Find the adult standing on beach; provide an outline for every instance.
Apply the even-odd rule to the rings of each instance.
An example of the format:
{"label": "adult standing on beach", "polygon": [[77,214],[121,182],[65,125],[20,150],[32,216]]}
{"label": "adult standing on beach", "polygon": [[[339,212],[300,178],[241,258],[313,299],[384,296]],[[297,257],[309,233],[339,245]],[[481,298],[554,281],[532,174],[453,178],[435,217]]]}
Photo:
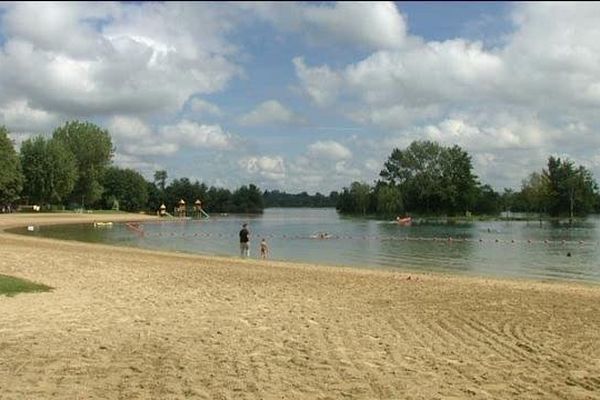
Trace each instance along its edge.
{"label": "adult standing on beach", "polygon": [[245,222],[242,226],[242,228],[239,233],[241,257],[244,258],[249,257],[249,239],[250,233],[248,229],[247,230],[247,225]]}

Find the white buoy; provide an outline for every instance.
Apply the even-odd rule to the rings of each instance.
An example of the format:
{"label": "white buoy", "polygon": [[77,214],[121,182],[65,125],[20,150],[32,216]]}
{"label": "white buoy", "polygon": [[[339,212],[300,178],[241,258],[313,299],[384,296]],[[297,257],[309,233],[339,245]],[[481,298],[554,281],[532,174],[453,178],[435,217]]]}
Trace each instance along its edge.
{"label": "white buoy", "polygon": [[27,229],[29,231],[34,231],[35,227],[34,229],[34,226],[28,226]]}

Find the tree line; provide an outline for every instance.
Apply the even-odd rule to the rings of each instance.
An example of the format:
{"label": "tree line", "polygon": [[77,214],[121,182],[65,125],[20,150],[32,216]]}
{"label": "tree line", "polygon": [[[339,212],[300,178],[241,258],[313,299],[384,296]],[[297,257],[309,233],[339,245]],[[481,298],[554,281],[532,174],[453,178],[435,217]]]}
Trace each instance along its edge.
{"label": "tree line", "polygon": [[167,185],[167,172],[163,170],[155,172],[153,181],[148,181],[137,171],[112,165],[112,158],[115,150],[109,132],[89,122],[70,121],[54,130],[51,137],[38,136],[24,141],[17,153],[5,127],[0,126],[0,207],[18,204],[37,204],[46,209],[100,208],[156,212],[163,203],[169,211],[174,209],[183,198],[190,207],[198,199],[202,201],[203,208],[210,213],[257,213],[268,207],[336,207],[341,213],[392,217],[405,214],[462,216],[471,213],[493,215],[503,211],[521,211],[553,216],[578,216],[600,211],[600,196],[597,183],[589,170],[582,166],[577,166],[571,161],[549,156],[546,168],[530,174],[522,183],[520,191],[505,189],[503,193],[496,192],[490,185],[480,183],[473,171],[471,156],[458,146],[446,147],[431,141],[415,141],[404,149],[394,149],[381,170],[379,179],[372,185],[362,182],[353,182],[339,193],[334,191],[327,196],[320,193],[313,195],[306,193],[290,194],[276,190],[263,192],[253,184],[243,186],[233,191],[212,186],[185,178],[175,178]]}
{"label": "tree line", "polygon": [[554,217],[567,216],[572,217],[600,211],[600,197],[597,184],[589,170],[582,166],[577,166],[571,161],[549,156],[547,167],[539,172],[533,172],[522,183],[520,192],[505,188],[504,193],[498,193],[489,184],[482,184],[474,173],[470,155],[458,146],[446,147],[432,141],[414,141],[405,149],[394,149],[381,170],[379,179],[372,185],[362,182],[353,182],[339,193],[336,207],[341,213],[390,217],[409,214],[454,216],[476,214],[496,215],[502,211],[533,212]]}
{"label": "tree line", "polygon": [[129,211],[147,211],[156,212],[163,203],[168,210],[173,210],[181,199],[191,203],[199,199],[207,212],[230,212],[253,213],[262,212],[264,207],[262,192],[253,184],[242,186],[232,192],[227,189],[207,186],[197,181],[192,182],[187,178],[175,179],[167,186],[167,171],[156,171],[153,182],[149,182],[137,171],[112,165],[112,158],[115,152],[109,132],[89,122],[70,121],[55,130],[50,138],[39,136],[24,141],[17,153],[5,127],[0,126],[0,205],[5,209],[18,203],[40,205],[43,209],[64,208],[74,209],[81,208],[118,209]]}
{"label": "tree line", "polygon": [[338,192],[333,191],[327,196],[324,195],[318,192],[314,195],[311,195],[306,192],[302,192],[297,194],[292,194],[276,190],[270,191],[266,190],[263,194],[265,205],[265,207],[309,207],[313,208],[326,207],[335,207],[338,199]]}

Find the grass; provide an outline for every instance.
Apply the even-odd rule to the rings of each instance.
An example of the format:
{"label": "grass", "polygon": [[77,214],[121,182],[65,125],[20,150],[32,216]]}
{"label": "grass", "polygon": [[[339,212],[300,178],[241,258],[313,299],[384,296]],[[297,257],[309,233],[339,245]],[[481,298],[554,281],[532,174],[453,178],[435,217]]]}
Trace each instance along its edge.
{"label": "grass", "polygon": [[47,286],[22,279],[17,278],[0,274],[0,295],[13,296],[19,293],[32,292],[37,292],[48,291],[53,288]]}

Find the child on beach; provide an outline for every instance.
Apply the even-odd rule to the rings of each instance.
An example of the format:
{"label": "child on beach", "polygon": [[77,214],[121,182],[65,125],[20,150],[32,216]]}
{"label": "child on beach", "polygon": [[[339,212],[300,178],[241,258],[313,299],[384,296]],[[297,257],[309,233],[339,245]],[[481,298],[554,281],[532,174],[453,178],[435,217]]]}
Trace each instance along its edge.
{"label": "child on beach", "polygon": [[263,237],[260,243],[260,251],[261,257],[262,259],[266,259],[269,251],[268,246],[265,239]]}

